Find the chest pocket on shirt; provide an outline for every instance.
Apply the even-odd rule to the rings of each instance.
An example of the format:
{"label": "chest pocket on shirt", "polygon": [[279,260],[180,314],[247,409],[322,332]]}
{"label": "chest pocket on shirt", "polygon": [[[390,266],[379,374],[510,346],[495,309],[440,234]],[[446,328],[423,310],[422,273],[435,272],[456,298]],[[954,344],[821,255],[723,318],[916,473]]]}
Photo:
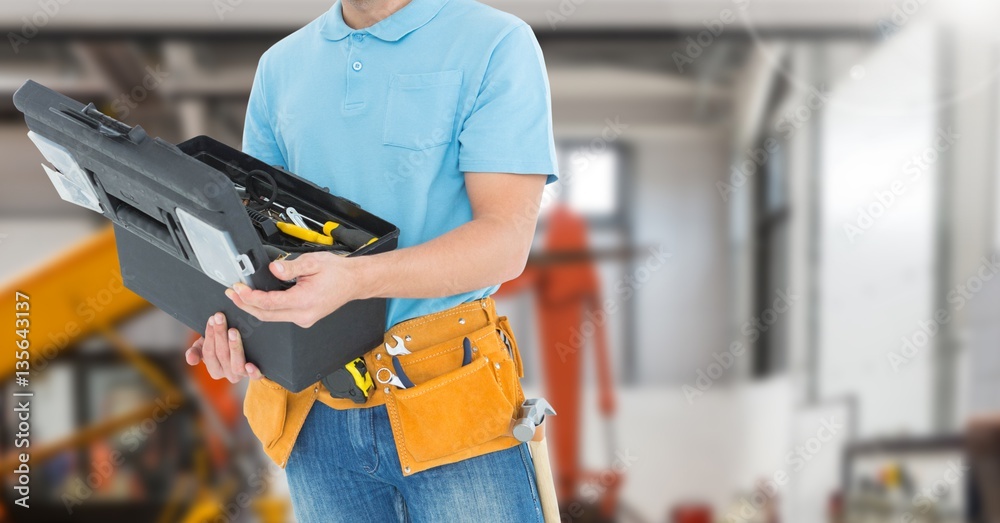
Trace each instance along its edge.
{"label": "chest pocket on shirt", "polygon": [[462,70],[450,70],[438,72],[419,74],[394,74],[390,79],[384,127],[383,144],[415,150],[422,150],[448,143],[452,140],[462,80]]}

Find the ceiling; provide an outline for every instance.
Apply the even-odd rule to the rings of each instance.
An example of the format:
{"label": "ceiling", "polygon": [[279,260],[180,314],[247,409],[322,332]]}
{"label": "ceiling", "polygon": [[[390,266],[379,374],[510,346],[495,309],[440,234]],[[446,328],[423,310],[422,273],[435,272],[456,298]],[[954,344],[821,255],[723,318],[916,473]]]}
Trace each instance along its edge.
{"label": "ceiling", "polygon": [[[750,32],[764,32],[794,28],[799,31],[871,29],[881,19],[891,15],[893,3],[888,0],[485,0],[487,4],[512,13],[531,23],[536,30],[562,31],[598,28],[688,30],[702,27],[703,21],[720,18],[727,9],[738,18],[735,22]],[[0,15],[0,28],[19,29],[25,19],[45,20],[44,27],[63,30],[95,30],[102,29],[139,30],[155,28],[169,28],[181,30],[243,31],[266,28],[285,29],[299,27],[329,9],[333,0],[172,0],[168,2],[136,2],[132,0],[92,0],[62,4],[54,14],[46,15],[35,0],[5,0]]]}

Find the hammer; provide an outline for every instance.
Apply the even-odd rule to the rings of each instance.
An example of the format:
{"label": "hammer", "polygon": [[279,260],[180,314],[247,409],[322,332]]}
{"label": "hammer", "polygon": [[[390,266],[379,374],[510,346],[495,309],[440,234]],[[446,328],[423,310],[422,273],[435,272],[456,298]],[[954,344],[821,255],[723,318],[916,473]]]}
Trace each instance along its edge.
{"label": "hammer", "polygon": [[547,444],[543,432],[540,440],[534,441],[536,429],[543,422],[546,415],[555,415],[556,413],[548,401],[543,398],[527,399],[521,406],[522,417],[515,422],[513,429],[513,434],[516,439],[522,442],[527,442],[534,466],[538,491],[545,522],[556,522],[560,521],[559,505],[556,494],[552,470],[548,455]]}
{"label": "hammer", "polygon": [[522,404],[521,411],[521,417],[514,423],[513,430],[513,434],[516,439],[522,442],[527,442],[532,440],[534,436],[536,428],[543,422],[546,415],[555,415],[556,413],[547,400],[543,398],[533,398],[527,400]]}

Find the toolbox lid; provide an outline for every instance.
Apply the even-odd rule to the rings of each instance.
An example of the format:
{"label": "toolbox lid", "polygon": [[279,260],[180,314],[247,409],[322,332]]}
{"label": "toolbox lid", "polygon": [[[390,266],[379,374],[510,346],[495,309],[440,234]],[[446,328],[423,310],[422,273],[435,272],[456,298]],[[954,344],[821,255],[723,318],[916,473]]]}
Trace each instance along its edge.
{"label": "toolbox lid", "polygon": [[44,169],[63,199],[103,214],[110,220],[228,287],[239,281],[258,289],[275,290],[286,285],[264,269],[271,259],[233,183],[247,184],[248,174],[260,170],[277,186],[278,194],[294,203],[297,210],[311,209],[349,227],[370,233],[379,239],[350,253],[354,256],[395,249],[399,232],[394,225],[373,215],[354,203],[336,196],[310,182],[202,135],[176,146],[159,138],[152,138],[139,126],[131,127],[98,111],[93,104],[86,105],[29,80],[14,95],[14,104],[25,116],[31,138],[52,166]]}

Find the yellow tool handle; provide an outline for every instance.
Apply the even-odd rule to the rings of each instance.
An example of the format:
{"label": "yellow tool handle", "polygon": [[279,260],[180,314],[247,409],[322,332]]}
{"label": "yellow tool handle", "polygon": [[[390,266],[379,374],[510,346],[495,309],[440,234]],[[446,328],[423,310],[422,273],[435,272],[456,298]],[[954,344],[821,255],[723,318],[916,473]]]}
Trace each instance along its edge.
{"label": "yellow tool handle", "polygon": [[294,224],[283,222],[276,222],[276,225],[281,232],[304,241],[325,245],[333,245],[333,239],[331,236],[322,234],[307,228],[300,227]]}
{"label": "yellow tool handle", "polygon": [[360,230],[346,228],[341,226],[338,222],[329,221],[324,224],[323,230],[324,234],[333,237],[333,232],[337,229],[337,238],[343,243],[354,249],[373,243],[379,239],[370,235]]}

